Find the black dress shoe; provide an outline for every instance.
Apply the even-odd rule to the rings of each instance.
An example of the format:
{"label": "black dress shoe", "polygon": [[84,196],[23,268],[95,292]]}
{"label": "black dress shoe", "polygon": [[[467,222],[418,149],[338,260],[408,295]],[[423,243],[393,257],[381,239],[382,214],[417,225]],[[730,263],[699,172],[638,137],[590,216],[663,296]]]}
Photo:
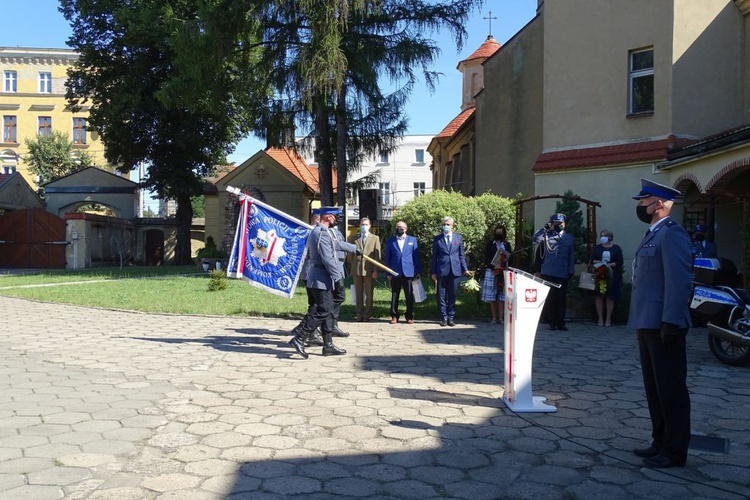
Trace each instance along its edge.
{"label": "black dress shoe", "polygon": [[660,454],[660,450],[652,445],[647,448],[634,449],[633,452],[636,456],[643,458],[652,458]]}
{"label": "black dress shoe", "polygon": [[446,320],[445,319],[440,322],[440,326],[443,327],[447,326],[447,324],[448,324]]}
{"label": "black dress shoe", "polygon": [[344,355],[347,351],[332,344],[328,345],[324,345],[322,351],[322,356],[340,355]]}
{"label": "black dress shoe", "polygon": [[558,327],[556,328],[561,331],[568,331],[568,329],[564,324],[556,326]]}
{"label": "black dress shoe", "polygon": [[316,329],[308,338],[305,343],[305,347],[314,346],[324,346],[324,341],[322,337],[319,329]]}
{"label": "black dress shoe", "polygon": [[658,455],[651,458],[645,458],[643,461],[644,465],[651,468],[659,468],[682,467],[685,465],[686,461],[685,459],[677,460],[679,459],[673,459],[665,455]]}
{"label": "black dress shoe", "polygon": [[549,325],[549,329],[550,331],[554,331],[558,329],[557,328],[555,325]]}
{"label": "black dress shoe", "polygon": [[452,318],[448,319],[447,324],[447,325],[452,327],[455,326],[455,323]]}

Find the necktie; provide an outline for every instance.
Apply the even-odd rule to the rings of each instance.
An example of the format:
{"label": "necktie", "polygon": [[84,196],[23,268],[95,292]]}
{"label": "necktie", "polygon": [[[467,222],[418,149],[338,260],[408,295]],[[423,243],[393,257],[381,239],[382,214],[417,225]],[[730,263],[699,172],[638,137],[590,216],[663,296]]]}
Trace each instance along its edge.
{"label": "necktie", "polygon": [[450,236],[446,236],[445,241],[446,241],[446,245],[450,248],[451,241]]}

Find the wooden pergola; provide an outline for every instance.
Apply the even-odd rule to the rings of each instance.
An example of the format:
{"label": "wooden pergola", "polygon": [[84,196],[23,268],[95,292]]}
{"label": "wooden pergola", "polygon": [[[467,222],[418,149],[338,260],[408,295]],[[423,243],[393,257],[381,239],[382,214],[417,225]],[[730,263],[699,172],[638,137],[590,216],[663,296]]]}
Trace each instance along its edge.
{"label": "wooden pergola", "polygon": [[[577,195],[570,196],[562,195],[541,195],[517,200],[513,203],[516,207],[516,216],[515,220],[516,224],[515,244],[514,248],[519,249],[523,244],[521,230],[523,219],[523,207],[526,203],[544,199],[554,199],[573,200],[586,205],[586,228],[587,232],[586,236],[587,250],[587,255],[591,255],[596,237],[596,207],[601,208],[601,203],[594,201],[585,199]],[[519,267],[520,253],[516,252],[514,256],[513,266]]]}

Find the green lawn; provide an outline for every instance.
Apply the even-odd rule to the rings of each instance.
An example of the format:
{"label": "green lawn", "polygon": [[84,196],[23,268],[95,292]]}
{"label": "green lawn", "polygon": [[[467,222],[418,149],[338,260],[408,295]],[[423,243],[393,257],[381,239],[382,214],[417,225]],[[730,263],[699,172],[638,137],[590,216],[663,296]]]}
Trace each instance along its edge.
{"label": "green lawn", "polygon": [[[171,267],[140,267],[70,271],[47,271],[33,274],[0,276],[0,295],[52,302],[159,313],[285,317],[301,317],[308,305],[304,288],[300,286],[291,300],[274,295],[252,286],[243,281],[231,279],[227,290],[211,292],[207,291],[208,273],[197,273],[195,266]],[[468,319],[488,317],[487,305],[477,301],[477,294],[468,294],[460,290],[457,305],[457,318]],[[389,318],[390,291],[385,278],[380,278],[374,293],[374,317]],[[424,303],[414,305],[416,319],[438,319],[434,288],[425,281],[428,298]],[[342,307],[341,320],[354,320],[354,307],[350,303],[347,288],[347,301]],[[403,316],[403,295],[400,308]]]}

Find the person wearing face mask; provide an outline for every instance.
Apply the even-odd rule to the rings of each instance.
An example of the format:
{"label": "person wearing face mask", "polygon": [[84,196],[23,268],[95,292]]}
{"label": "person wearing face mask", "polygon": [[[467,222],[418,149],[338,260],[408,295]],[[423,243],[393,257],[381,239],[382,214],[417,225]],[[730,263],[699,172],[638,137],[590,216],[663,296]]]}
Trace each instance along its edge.
{"label": "person wearing face mask", "polygon": [[706,240],[706,227],[699,224],[694,227],[692,249],[693,257],[712,258],[717,258],[717,248],[715,243]]}
{"label": "person wearing face mask", "polygon": [[680,194],[678,190],[641,178],[641,192],[632,198],[637,199],[636,216],[650,227],[637,248],[633,264],[632,287],[628,326],[636,330],[644,385],[652,427],[651,442],[648,447],[634,450],[634,454],[642,458],[645,465],[654,468],[665,468],[685,465],[690,437],[690,401],[687,382],[686,336],[691,323],[688,303],[691,296],[693,272],[690,239],[686,230],[670,217],[675,197]]}
{"label": "person wearing face mask", "polygon": [[418,242],[415,237],[407,234],[408,227],[405,221],[399,220],[396,224],[396,235],[388,239],[385,248],[385,265],[399,274],[396,276],[387,275],[391,287],[390,324],[398,323],[400,316],[398,307],[401,289],[404,293],[406,308],[404,316],[407,324],[412,324],[414,320],[414,294],[412,286],[412,281],[421,279],[422,267],[418,250]]}
{"label": "person wearing face mask", "polygon": [[613,234],[611,230],[604,229],[600,231],[600,242],[595,246],[590,261],[590,267],[596,268],[603,266],[610,268],[612,277],[606,288],[606,292],[603,295],[598,288],[594,290],[595,296],[595,305],[598,318],[597,326],[611,326],[614,307],[617,300],[619,300],[623,273],[623,265],[624,259],[621,247],[613,243]]}
{"label": "person wearing face mask", "polygon": [[350,243],[354,244],[361,253],[350,254],[351,267],[350,271],[354,281],[356,318],[357,322],[369,321],[372,316],[373,308],[373,295],[374,281],[377,277],[377,269],[372,263],[365,260],[363,256],[369,257],[377,261],[381,259],[381,246],[379,237],[369,232],[371,225],[369,217],[362,217],[360,221],[360,231],[350,239]]}
{"label": "person wearing face mask", "polygon": [[[311,289],[315,309],[298,325],[292,330],[293,337],[288,343],[306,360],[309,356],[305,350],[306,344],[309,338],[317,328],[321,328],[323,340],[322,356],[343,355],[346,351],[335,346],[332,341],[334,320],[333,316],[334,300],[334,290],[343,294],[344,284],[344,269],[336,254],[338,247],[332,229],[337,218],[341,211],[341,207],[322,207],[319,211],[320,218],[318,223],[313,229],[308,237],[307,246],[308,257],[310,261],[306,286]],[[352,251],[359,251],[352,245]]]}
{"label": "person wearing face mask", "polygon": [[486,245],[485,252],[485,263],[486,267],[482,284],[481,300],[488,303],[490,308],[491,318],[490,323],[503,323],[504,283],[503,271],[507,269],[512,251],[512,246],[507,240],[506,227],[502,224],[496,224],[493,234],[493,239]]}
{"label": "person wearing face mask", "polygon": [[549,222],[542,228],[536,231],[532,238],[533,243],[541,247],[540,254],[542,258],[541,267],[541,277],[545,280],[562,285],[558,288],[551,286],[543,310],[543,316],[548,323],[550,330],[569,330],[565,324],[567,287],[569,279],[573,276],[575,263],[574,238],[565,231],[566,217],[563,213],[555,213],[551,217]]}
{"label": "person wearing face mask", "polygon": [[459,284],[459,278],[463,275],[470,275],[465,259],[463,238],[460,234],[453,232],[454,221],[452,217],[446,216],[442,222],[442,233],[436,236],[433,241],[431,260],[431,278],[436,285],[437,293],[437,300],[441,317],[440,326],[454,326],[456,292]]}

